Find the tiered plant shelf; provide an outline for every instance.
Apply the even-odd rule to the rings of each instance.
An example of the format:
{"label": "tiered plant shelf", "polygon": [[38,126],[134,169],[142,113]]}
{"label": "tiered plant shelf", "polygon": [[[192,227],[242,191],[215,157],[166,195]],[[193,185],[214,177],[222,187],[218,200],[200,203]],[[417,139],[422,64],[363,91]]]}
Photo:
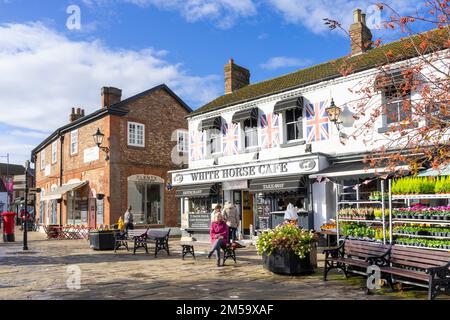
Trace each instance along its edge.
{"label": "tiered plant shelf", "polygon": [[378,199],[374,196],[369,200],[361,200],[358,187],[356,190],[356,200],[345,200],[339,201],[342,194],[336,193],[336,204],[337,212],[336,219],[337,235],[338,239],[347,238],[368,241],[376,241],[386,243],[386,234],[387,220],[386,209],[388,197],[385,191],[384,181],[381,181],[381,191],[376,191]]}
{"label": "tiered plant shelf", "polygon": [[[392,194],[393,187],[391,179],[389,182],[389,227],[391,242],[401,246],[423,248],[434,250],[450,251],[450,193],[447,192],[450,185],[450,179],[447,177],[430,178],[432,177],[418,178],[407,177],[396,186],[396,192],[403,188],[416,191],[418,194]],[[429,207],[430,201],[424,201],[429,205],[417,204],[411,207],[411,203],[415,200],[446,200],[447,205],[433,207]],[[403,201],[404,208],[394,207],[394,201]],[[431,193],[435,190],[438,191],[445,190],[445,193]],[[420,192],[424,191],[429,193]]]}

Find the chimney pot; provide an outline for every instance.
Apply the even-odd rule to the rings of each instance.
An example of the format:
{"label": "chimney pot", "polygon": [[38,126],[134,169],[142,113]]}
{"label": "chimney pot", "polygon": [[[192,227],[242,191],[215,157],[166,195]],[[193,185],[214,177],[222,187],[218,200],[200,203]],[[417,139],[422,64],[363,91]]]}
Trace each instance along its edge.
{"label": "chimney pot", "polygon": [[363,14],[361,10],[359,9],[354,11],[354,23],[350,27],[349,31],[351,43],[351,51],[352,55],[364,52],[371,49],[372,38],[372,34],[370,30],[366,25],[366,14]]}
{"label": "chimney pot", "polygon": [[101,90],[101,102],[102,108],[106,108],[111,106],[112,105],[121,101],[122,90],[114,87],[103,87]]}
{"label": "chimney pot", "polygon": [[79,119],[84,116],[84,109],[80,108],[72,108],[71,107],[72,111],[69,117],[69,121],[70,123],[75,121]]}
{"label": "chimney pot", "polygon": [[225,94],[229,94],[250,84],[250,72],[249,70],[234,63],[234,61],[231,57],[228,62],[224,67],[225,89]]}

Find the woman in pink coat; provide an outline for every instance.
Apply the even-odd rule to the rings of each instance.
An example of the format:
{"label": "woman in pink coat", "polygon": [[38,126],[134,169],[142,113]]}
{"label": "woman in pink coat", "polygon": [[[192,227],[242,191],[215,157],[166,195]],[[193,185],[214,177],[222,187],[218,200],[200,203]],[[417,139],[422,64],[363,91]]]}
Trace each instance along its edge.
{"label": "woman in pink coat", "polygon": [[212,254],[216,251],[217,261],[217,266],[221,267],[220,260],[220,249],[226,246],[228,242],[229,229],[227,225],[223,219],[222,213],[220,211],[222,207],[218,206],[215,209],[215,220],[211,223],[210,234],[211,238],[212,248],[209,254],[208,253],[208,258],[211,258]]}

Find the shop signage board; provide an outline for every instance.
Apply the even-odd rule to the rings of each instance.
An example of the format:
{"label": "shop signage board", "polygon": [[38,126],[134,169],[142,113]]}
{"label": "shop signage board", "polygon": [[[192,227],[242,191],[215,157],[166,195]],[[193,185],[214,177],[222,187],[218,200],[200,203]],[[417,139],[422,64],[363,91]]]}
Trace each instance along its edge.
{"label": "shop signage board", "polygon": [[245,164],[221,166],[216,169],[208,169],[188,170],[173,172],[172,181],[174,186],[179,185],[184,185],[205,183],[212,182],[237,181],[242,181],[245,179],[251,179],[299,174],[311,174],[320,170],[319,161],[319,156],[315,156],[308,158],[302,158],[281,160],[251,164]]}
{"label": "shop signage board", "polygon": [[248,189],[248,180],[240,180],[236,181],[225,181],[222,185],[222,189],[225,190],[243,190]]}
{"label": "shop signage board", "polygon": [[163,179],[160,177],[154,175],[150,175],[138,174],[139,175],[135,175],[128,177],[128,181],[138,182],[153,183],[157,183],[164,184],[164,179]]}
{"label": "shop signage board", "polygon": [[211,214],[207,213],[191,213],[193,214],[189,214],[189,228],[194,229],[202,229],[209,230],[211,222]]}
{"label": "shop signage board", "polygon": [[99,148],[97,147],[91,147],[93,148],[88,148],[84,150],[84,163],[87,163],[99,160]]}

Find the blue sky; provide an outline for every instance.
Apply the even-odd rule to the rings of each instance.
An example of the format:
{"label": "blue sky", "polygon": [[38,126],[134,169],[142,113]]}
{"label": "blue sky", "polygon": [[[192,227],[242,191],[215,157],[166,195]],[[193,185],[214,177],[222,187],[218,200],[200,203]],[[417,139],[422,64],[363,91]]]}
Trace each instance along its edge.
{"label": "blue sky", "polygon": [[[21,163],[29,157],[30,150],[56,128],[66,123],[71,107],[84,107],[88,113],[98,109],[100,102],[100,87],[115,86],[122,89],[124,98],[165,82],[194,109],[223,93],[223,66],[231,56],[237,63],[250,69],[252,83],[264,80],[345,55],[349,53],[349,41],[343,33],[326,29],[321,18],[327,17],[341,21],[346,28],[351,22],[353,9],[359,7],[365,11],[373,10],[373,2],[361,0],[324,0],[314,1],[292,0],[76,0],[0,0],[0,143],[0,156],[10,153],[13,162]],[[70,15],[66,11],[71,4],[80,7],[81,30],[69,30],[65,24]],[[410,0],[390,1],[396,9],[402,12],[410,12],[418,2]],[[374,34],[391,40],[397,36],[373,29]]]}

